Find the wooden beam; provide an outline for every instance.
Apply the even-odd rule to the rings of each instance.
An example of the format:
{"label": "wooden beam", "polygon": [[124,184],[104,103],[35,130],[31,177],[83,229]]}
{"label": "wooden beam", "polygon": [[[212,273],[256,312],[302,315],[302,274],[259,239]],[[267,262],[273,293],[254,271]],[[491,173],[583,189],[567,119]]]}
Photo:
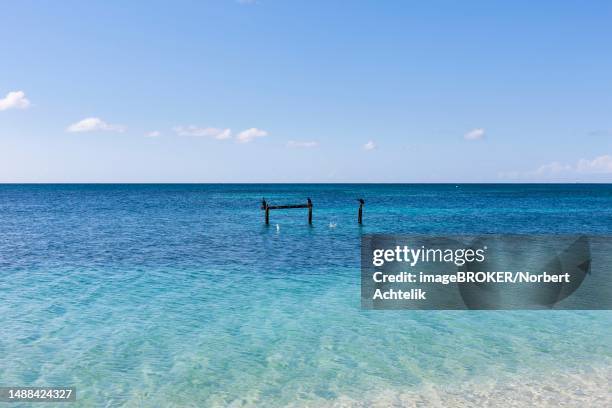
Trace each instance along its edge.
{"label": "wooden beam", "polygon": [[283,205],[273,206],[269,206],[266,208],[273,209],[283,209],[302,208],[309,208],[309,205],[307,204],[300,204],[298,205]]}

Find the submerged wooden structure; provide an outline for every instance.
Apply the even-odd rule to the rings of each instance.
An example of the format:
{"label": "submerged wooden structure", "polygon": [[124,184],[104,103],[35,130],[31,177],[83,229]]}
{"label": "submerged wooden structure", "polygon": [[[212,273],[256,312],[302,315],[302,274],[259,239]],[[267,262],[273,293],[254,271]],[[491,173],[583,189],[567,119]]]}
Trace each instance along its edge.
{"label": "submerged wooden structure", "polygon": [[[270,214],[270,210],[285,209],[295,209],[308,208],[308,221],[309,225],[312,225],[313,215],[313,204],[310,198],[307,198],[307,203],[303,204],[274,205],[270,205],[264,198],[262,200],[261,209],[265,211],[265,224],[269,225]],[[365,202],[362,198],[358,199],[360,204],[358,211],[358,222],[361,226],[363,219],[363,207]]]}
{"label": "submerged wooden structure", "polygon": [[308,208],[308,223],[312,225],[312,207],[313,207],[311,199],[307,197],[307,203],[305,204],[276,205],[272,206],[268,204],[264,198],[262,202],[261,210],[265,210],[265,222],[267,226],[269,223],[269,216],[270,210],[283,209],[289,209]]}

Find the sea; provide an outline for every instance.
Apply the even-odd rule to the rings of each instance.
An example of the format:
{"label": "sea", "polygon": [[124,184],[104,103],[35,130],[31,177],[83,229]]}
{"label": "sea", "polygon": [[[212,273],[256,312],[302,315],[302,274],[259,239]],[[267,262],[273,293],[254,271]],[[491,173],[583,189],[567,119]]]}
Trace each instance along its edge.
{"label": "sea", "polygon": [[[612,184],[141,184],[0,184],[0,386],[76,387],[77,401],[70,406],[97,407],[335,407],[612,406],[612,311],[458,311],[362,310],[360,302],[360,242],[362,234],[569,234],[612,235]],[[306,209],[272,210],[268,226],[260,205],[263,198],[272,205],[313,203],[313,223],[309,226]],[[358,198],[365,200],[362,225],[357,223]]]}

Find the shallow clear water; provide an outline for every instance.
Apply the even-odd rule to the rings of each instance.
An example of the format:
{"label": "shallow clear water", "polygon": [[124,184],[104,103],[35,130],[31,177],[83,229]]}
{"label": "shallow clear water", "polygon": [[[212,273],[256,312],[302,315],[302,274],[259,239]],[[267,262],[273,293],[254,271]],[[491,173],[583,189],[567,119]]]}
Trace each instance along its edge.
{"label": "shallow clear water", "polygon": [[[364,311],[360,309],[359,266],[359,240],[361,233],[571,233],[612,234],[612,185],[16,185],[0,186],[0,385],[77,386],[78,406],[235,406],[410,405],[415,401],[468,406],[486,393],[489,402],[503,401],[529,387],[521,382],[544,378],[529,393],[553,401],[565,392],[591,403],[609,391],[612,362],[612,312],[458,312]],[[265,226],[259,205],[262,196],[273,204],[301,202],[310,196],[314,203],[314,226],[307,226],[306,210],[272,211],[270,228]],[[363,227],[356,225],[358,197],[366,199]],[[492,378],[510,388],[498,395],[490,392]],[[455,388],[463,401],[446,400]]]}

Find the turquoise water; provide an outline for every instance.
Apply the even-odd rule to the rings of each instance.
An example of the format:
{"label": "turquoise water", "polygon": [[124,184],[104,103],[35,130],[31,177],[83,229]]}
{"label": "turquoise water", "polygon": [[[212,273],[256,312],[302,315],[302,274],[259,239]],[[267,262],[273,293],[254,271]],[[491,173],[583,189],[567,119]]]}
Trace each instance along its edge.
{"label": "turquoise water", "polygon": [[[420,401],[427,405],[471,405],[485,397],[489,403],[508,401],[509,395],[555,402],[560,396],[589,404],[609,400],[612,360],[612,312],[460,312],[360,311],[359,242],[361,233],[569,233],[612,234],[612,185],[0,185],[0,385],[76,386],[79,406],[411,406]],[[314,225],[307,226],[306,210],[272,211],[270,227],[265,227],[259,206],[262,196],[273,204],[300,202],[311,196],[314,204]],[[363,227],[357,226],[356,217],[359,196],[366,200]]]}

